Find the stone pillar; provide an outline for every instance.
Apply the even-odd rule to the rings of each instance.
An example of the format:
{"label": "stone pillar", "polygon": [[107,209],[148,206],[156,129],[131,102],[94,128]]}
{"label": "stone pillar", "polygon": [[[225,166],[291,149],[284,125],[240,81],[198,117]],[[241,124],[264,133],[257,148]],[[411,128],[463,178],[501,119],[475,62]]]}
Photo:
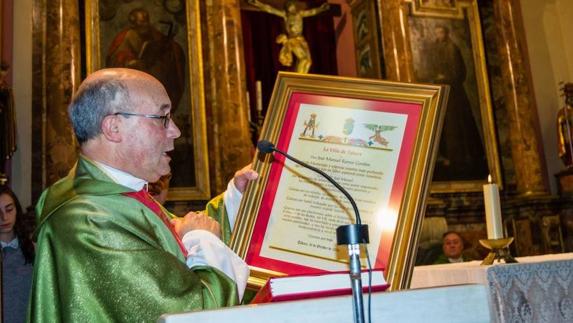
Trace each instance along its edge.
{"label": "stone pillar", "polygon": [[75,141],[72,130],[67,118],[67,107],[80,82],[80,30],[78,0],[35,0],[33,11],[33,115],[33,166],[32,175],[33,199],[37,198],[42,189],[50,185],[67,174],[77,158]]}
{"label": "stone pillar", "polygon": [[383,49],[385,65],[386,78],[393,81],[414,82],[414,77],[412,63],[412,55],[408,31],[407,9],[402,0],[378,0],[379,2],[381,24]]}
{"label": "stone pillar", "polygon": [[505,1],[493,1],[494,15],[498,37],[499,56],[501,61],[503,89],[507,111],[512,158],[514,162],[516,175],[516,190],[519,195],[542,194],[549,194],[549,189],[546,168],[540,132],[539,122],[529,67],[529,62],[524,35],[524,28],[522,22],[521,10],[518,0],[509,0]]}
{"label": "stone pillar", "polygon": [[209,154],[211,174],[212,193],[222,192],[226,187],[227,182],[233,175],[236,170],[250,162],[252,148],[247,117],[246,96],[246,88],[243,53],[243,46],[239,0],[209,0],[204,2],[204,16],[201,22],[203,26],[206,86],[206,107]]}

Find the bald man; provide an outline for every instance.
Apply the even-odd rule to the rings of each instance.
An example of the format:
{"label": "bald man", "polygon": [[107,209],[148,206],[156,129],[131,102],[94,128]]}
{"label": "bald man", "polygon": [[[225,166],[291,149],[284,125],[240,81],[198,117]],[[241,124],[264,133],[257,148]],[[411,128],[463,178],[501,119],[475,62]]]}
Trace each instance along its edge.
{"label": "bald man", "polygon": [[209,203],[206,214],[191,212],[181,218],[172,215],[150,196],[146,189],[147,185],[170,173],[170,152],[181,133],[170,117],[171,103],[166,90],[157,79],[143,72],[121,68],[101,70],[90,75],[80,86],[69,107],[69,115],[81,152],[78,162],[66,177],[43,192],[36,209],[38,217],[37,250],[28,320],[36,322],[155,322],[161,314],[206,309],[237,304],[247,283],[248,267],[220,239],[228,240],[237,205],[248,181],[255,179],[258,175],[248,168],[238,171],[224,194]]}

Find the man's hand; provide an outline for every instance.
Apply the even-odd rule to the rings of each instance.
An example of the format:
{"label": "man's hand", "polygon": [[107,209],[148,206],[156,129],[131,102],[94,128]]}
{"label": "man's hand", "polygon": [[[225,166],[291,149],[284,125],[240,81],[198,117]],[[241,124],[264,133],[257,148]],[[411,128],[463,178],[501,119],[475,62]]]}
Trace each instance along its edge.
{"label": "man's hand", "polygon": [[218,222],[212,218],[200,212],[189,212],[183,217],[175,218],[171,220],[174,227],[176,233],[181,237],[186,233],[192,230],[198,230],[200,229],[208,231],[214,234],[220,238],[221,232],[220,226]]}
{"label": "man's hand", "polygon": [[245,190],[248,183],[249,182],[258,178],[258,173],[253,170],[252,169],[252,165],[250,164],[235,173],[234,178],[233,177],[235,187],[240,191],[238,192],[244,193]]}

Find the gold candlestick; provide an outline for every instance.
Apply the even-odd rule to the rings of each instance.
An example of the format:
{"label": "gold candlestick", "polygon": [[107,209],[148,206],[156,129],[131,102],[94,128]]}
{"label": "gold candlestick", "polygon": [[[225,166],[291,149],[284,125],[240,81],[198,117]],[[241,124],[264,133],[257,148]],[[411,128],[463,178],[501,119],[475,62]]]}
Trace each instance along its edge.
{"label": "gold candlestick", "polygon": [[490,252],[482,262],[481,265],[492,265],[495,260],[499,262],[503,259],[505,263],[517,263],[517,261],[510,253],[508,246],[512,243],[514,239],[512,236],[508,238],[490,239],[483,239],[479,240],[480,244],[486,248],[490,250]]}

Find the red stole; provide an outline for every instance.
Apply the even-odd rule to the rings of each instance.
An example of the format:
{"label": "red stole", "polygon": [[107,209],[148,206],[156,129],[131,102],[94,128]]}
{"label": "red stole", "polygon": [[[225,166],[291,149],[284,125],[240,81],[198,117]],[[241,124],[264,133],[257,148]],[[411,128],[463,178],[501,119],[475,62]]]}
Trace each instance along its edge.
{"label": "red stole", "polygon": [[122,193],[126,196],[133,198],[137,200],[143,204],[149,209],[155,213],[162,221],[170,231],[177,242],[185,258],[187,259],[188,253],[182,242],[180,237],[175,231],[174,227],[168,217],[163,210],[159,203],[150,196],[148,192],[144,190],[141,190],[136,192],[130,192]]}

